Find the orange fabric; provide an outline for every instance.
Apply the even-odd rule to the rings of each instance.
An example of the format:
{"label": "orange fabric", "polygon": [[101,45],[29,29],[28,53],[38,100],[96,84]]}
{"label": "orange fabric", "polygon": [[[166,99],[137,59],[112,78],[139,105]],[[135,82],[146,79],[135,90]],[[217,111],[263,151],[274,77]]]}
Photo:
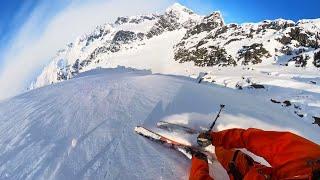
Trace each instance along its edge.
{"label": "orange fabric", "polygon": [[[243,180],[265,180],[265,179],[262,175],[257,172],[257,169],[266,168],[268,168],[264,166],[259,164],[253,165],[255,166],[250,166],[245,154],[241,152],[240,151],[236,159],[236,165],[241,173],[245,175]],[[208,163],[193,156],[189,179],[192,180],[210,180],[214,179],[209,176],[209,168]],[[234,152],[236,151],[232,150],[227,150],[221,147],[217,147],[216,150],[216,155],[218,160],[227,171],[229,171],[228,166],[229,162],[232,160]],[[230,173],[229,175],[231,180],[233,180],[234,179]]]}
{"label": "orange fabric", "polygon": [[[266,159],[272,167],[272,179],[282,179],[311,174],[312,168],[306,164],[308,160],[315,160],[320,158],[320,146],[308,140],[289,132],[283,132],[265,131],[251,128],[247,130],[241,129],[232,129],[219,132],[212,132],[213,145],[224,149],[245,148],[253,153]],[[254,175],[257,175],[254,169],[250,169],[244,178],[249,179],[254,179]],[[218,160],[223,164],[228,155],[223,157]],[[215,153],[229,153],[224,151]]]}
{"label": "orange fabric", "polygon": [[193,156],[192,159],[192,161],[190,173],[189,180],[212,180],[212,179],[209,174],[209,168],[208,163],[203,160],[201,160]]}
{"label": "orange fabric", "polygon": [[[250,179],[250,180],[254,179],[256,180],[265,179],[262,175],[257,172],[257,169],[268,169],[268,167],[266,167],[255,162],[248,156],[240,151],[237,156],[235,162],[235,164],[237,168],[244,177],[244,180]],[[229,170],[228,164],[232,161],[235,151],[236,150],[229,150],[225,149],[222,147],[216,147],[215,149],[215,153],[217,157],[218,160],[221,164],[227,171],[228,172]],[[229,174],[231,180],[232,178],[233,180],[232,174]],[[250,163],[248,159],[252,160]]]}
{"label": "orange fabric", "polygon": [[251,168],[245,175],[244,180],[266,180],[266,177],[265,177],[256,171],[258,170],[254,168]]}

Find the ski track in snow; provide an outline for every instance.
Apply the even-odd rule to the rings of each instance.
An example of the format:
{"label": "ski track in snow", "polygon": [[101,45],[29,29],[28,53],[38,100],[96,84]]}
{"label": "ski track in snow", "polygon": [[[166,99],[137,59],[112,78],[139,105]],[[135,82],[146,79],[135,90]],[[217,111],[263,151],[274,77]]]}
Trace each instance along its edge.
{"label": "ski track in snow", "polygon": [[[226,104],[226,109],[222,114],[215,129],[220,130],[237,127],[246,128],[253,127],[268,130],[288,130],[299,134],[320,144],[319,128],[301,119],[287,110],[261,96],[254,96],[246,91],[241,91],[210,84],[196,84],[192,78],[156,74],[152,74],[148,71],[140,71],[121,68],[114,69],[99,69],[84,73],[71,80],[37,89],[0,103],[0,179],[128,179],[187,179],[191,162],[180,153],[149,141],[134,133],[134,126],[141,125],[153,128],[159,120],[164,120],[184,124],[191,127],[204,128],[210,124],[218,109],[220,104]],[[194,137],[176,136],[175,138],[184,138],[194,144]]]}

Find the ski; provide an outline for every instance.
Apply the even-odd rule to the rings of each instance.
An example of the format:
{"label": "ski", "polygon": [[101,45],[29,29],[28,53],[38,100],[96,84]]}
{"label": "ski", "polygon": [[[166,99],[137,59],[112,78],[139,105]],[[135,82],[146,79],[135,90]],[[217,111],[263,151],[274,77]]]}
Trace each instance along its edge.
{"label": "ski", "polygon": [[180,131],[190,134],[199,134],[200,132],[200,131],[193,129],[192,128],[177,124],[163,121],[159,121],[157,124],[157,126],[158,128],[166,130],[172,132],[177,130]]}
{"label": "ski", "polygon": [[[157,126],[158,128],[166,130],[171,132],[178,131],[190,134],[199,134],[201,131],[195,129],[182,125],[174,123],[163,121],[159,121],[157,124]],[[213,128],[214,127],[216,122],[220,116],[220,115],[222,111],[225,106],[226,105],[222,104],[220,105],[220,109],[218,113],[213,122],[208,130],[205,131],[210,132]]]}
{"label": "ski", "polygon": [[[212,158],[214,157],[212,152],[210,152],[197,146],[194,146],[182,143],[175,141],[151,130],[141,126],[137,126],[136,128],[135,126],[135,132],[144,137],[155,142],[166,146],[167,147],[172,148],[182,153],[190,159],[191,159],[192,155],[191,156],[190,149],[191,149],[194,151],[198,151],[206,154]],[[213,160],[211,159],[210,159],[211,161]]]}

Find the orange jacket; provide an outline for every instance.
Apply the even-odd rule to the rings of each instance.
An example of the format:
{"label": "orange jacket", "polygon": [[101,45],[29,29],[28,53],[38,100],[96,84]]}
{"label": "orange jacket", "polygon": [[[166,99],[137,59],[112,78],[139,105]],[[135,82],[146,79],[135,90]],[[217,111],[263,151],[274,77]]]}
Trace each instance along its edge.
{"label": "orange jacket", "polygon": [[212,179],[209,174],[209,168],[208,163],[193,156],[192,159],[192,163],[190,173],[189,180],[212,180]]}
{"label": "orange jacket", "polygon": [[[216,148],[216,153],[220,153],[219,150],[224,149],[245,148],[253,153],[266,159],[272,167],[271,174],[272,179],[282,179],[291,178],[297,176],[302,177],[310,175],[312,171],[312,167],[309,166],[307,161],[320,159],[320,146],[306,139],[289,132],[283,132],[265,131],[251,128],[247,130],[241,129],[232,129],[219,132],[212,132],[211,136],[213,140],[212,143]],[[244,175],[244,179],[261,179],[257,169],[251,169]],[[199,169],[199,165],[203,166],[201,162],[192,164],[192,169]],[[190,179],[193,179],[193,174],[190,174]],[[220,162],[223,160],[218,158]]]}

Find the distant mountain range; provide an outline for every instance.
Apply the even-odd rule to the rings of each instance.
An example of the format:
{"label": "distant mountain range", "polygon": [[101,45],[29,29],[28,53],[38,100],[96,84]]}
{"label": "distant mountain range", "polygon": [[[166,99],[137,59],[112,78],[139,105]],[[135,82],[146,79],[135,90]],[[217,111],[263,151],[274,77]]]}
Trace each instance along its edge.
{"label": "distant mountain range", "polygon": [[[220,12],[214,12],[207,16],[202,16],[177,3],[167,9],[164,14],[159,15],[155,14],[129,17],[120,17],[112,24],[104,24],[98,27],[90,33],[85,34],[69,44],[63,49],[59,50],[56,55],[32,84],[30,88],[32,89],[69,79],[75,76],[80,72],[87,71],[99,67],[112,67],[120,65],[138,68],[149,69],[155,72],[178,74],[182,71],[186,74],[187,68],[183,64],[187,63],[188,67],[193,66],[199,67],[222,66],[243,66],[259,64],[273,64],[287,66],[293,66],[305,68],[320,68],[320,51],[319,47],[320,19],[302,20],[295,22],[283,19],[267,20],[257,23],[229,24],[225,23]],[[182,66],[184,70],[180,70]]]}

